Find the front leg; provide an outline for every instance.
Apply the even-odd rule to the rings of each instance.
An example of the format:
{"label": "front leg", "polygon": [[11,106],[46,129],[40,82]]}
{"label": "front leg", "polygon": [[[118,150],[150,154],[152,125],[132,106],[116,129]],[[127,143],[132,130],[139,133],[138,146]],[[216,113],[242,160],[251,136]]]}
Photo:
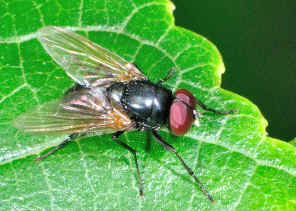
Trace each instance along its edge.
{"label": "front leg", "polygon": [[204,110],[212,112],[218,114],[226,115],[229,114],[233,114],[237,112],[237,110],[221,111],[210,108],[203,103],[198,99],[196,97],[196,103],[204,109]]}

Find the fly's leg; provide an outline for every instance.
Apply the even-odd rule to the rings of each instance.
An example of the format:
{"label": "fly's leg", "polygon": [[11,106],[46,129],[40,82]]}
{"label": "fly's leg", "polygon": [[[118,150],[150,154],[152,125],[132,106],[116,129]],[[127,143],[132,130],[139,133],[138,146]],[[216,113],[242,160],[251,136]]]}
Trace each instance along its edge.
{"label": "fly's leg", "polygon": [[[225,115],[237,113],[237,110],[236,109],[228,111],[221,111],[210,108],[203,103],[198,99],[196,97],[195,101],[197,104],[201,106],[204,110],[218,114]],[[175,97],[174,100],[177,101],[181,102],[182,103],[186,106],[193,111],[194,117],[194,119],[198,119],[198,117],[200,114],[196,109],[186,103],[186,102],[179,98]]]}
{"label": "fly's leg", "polygon": [[156,140],[165,148],[176,155],[176,156],[182,164],[183,166],[187,171],[190,176],[193,177],[194,180],[199,186],[204,195],[208,197],[207,198],[212,202],[215,202],[213,198],[209,193],[204,186],[196,176],[192,170],[185,162],[180,155],[176,152],[175,148],[162,139],[162,137],[156,132],[158,131],[153,130],[152,133]]}
{"label": "fly's leg", "polygon": [[136,153],[136,151],[128,145],[123,142],[119,139],[119,136],[123,133],[125,132],[123,131],[119,131],[113,134],[113,140],[114,140],[120,145],[126,149],[133,154],[135,162],[138,178],[139,186],[139,195],[142,196],[143,196],[143,187],[142,178],[139,170],[137,158]]}
{"label": "fly's leg", "polygon": [[68,136],[70,137],[68,137],[61,143],[53,149],[48,152],[45,154],[36,158],[35,161],[39,161],[44,158],[54,153],[65,146],[74,139],[80,135],[81,134],[75,133],[72,134]]}
{"label": "fly's leg", "polygon": [[212,112],[218,114],[226,115],[229,114],[233,114],[237,112],[237,110],[223,111],[216,110],[208,107],[198,99],[196,99],[196,103],[201,106],[204,110]]}
{"label": "fly's leg", "polygon": [[172,77],[172,76],[176,71],[176,69],[175,68],[171,68],[171,69],[168,74],[167,74],[165,78],[159,80],[158,84],[161,84],[165,82],[171,77]]}

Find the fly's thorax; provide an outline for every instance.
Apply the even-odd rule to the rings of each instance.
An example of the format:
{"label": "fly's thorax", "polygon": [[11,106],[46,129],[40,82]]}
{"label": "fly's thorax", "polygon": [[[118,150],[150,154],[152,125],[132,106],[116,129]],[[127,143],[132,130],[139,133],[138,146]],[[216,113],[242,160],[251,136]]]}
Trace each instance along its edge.
{"label": "fly's thorax", "polygon": [[172,102],[172,95],[171,91],[163,87],[153,83],[149,81],[141,80],[136,80],[128,83],[125,88],[121,99],[121,103],[123,107],[131,119],[137,122],[136,123],[142,127],[149,128],[158,128],[167,122],[169,114],[169,109]]}

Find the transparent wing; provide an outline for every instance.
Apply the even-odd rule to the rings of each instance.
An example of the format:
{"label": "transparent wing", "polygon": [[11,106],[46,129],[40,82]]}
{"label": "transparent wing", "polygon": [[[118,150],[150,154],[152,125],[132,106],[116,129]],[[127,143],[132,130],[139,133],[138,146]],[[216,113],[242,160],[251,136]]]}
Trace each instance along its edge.
{"label": "transparent wing", "polygon": [[109,84],[114,81],[126,81],[138,79],[141,80],[147,80],[146,76],[136,67],[133,64],[129,63],[122,58],[97,44],[90,41],[84,37],[78,34],[59,27],[50,26],[41,28],[38,33],[38,38],[44,48],[53,59],[66,70],[67,74],[75,81],[81,85],[88,87],[104,86]]}
{"label": "transparent wing", "polygon": [[91,132],[112,133],[121,130],[128,130],[133,128],[133,123],[127,115],[119,108],[110,105],[102,90],[98,89],[91,89],[83,88],[78,90],[75,90],[67,94],[61,99],[46,103],[16,118],[14,122],[15,127],[27,133],[39,133],[43,134],[58,133],[82,133]]}

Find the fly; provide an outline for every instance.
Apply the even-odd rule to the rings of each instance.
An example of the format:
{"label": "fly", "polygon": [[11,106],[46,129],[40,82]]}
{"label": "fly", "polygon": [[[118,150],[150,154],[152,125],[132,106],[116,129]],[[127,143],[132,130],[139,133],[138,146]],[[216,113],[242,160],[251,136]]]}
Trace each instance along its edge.
{"label": "fly", "polygon": [[188,90],[180,89],[174,93],[161,85],[175,72],[171,70],[168,75],[157,83],[153,83],[133,64],[126,61],[122,58],[97,44],[76,33],[57,27],[52,26],[41,28],[38,33],[38,39],[47,52],[66,72],[77,84],[66,92],[62,98],[41,105],[15,119],[14,123],[15,127],[27,133],[50,134],[62,133],[70,135],[63,142],[47,153],[37,158],[38,161],[52,154],[79,136],[90,134],[111,134],[114,141],[133,154],[138,177],[139,195],[143,196],[143,186],[141,174],[139,169],[136,151],[131,147],[119,139],[120,135],[127,131],[134,130],[142,131],[149,130],[157,142],[176,156],[188,173],[198,185],[202,192],[213,203],[213,198],[175,149],[158,134],[160,127],[168,123],[172,133],[176,135],[184,135],[191,127],[194,121],[198,121],[198,114],[195,108],[197,104],[205,110],[220,114],[230,114],[234,111],[222,112],[209,108],[193,96]]}

